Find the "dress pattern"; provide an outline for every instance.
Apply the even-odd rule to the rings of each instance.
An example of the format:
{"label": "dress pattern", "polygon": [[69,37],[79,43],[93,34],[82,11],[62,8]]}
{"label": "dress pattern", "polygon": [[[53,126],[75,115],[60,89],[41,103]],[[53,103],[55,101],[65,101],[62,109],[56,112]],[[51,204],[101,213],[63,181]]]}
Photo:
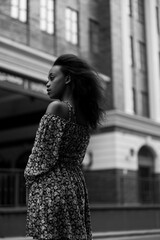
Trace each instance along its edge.
{"label": "dress pattern", "polygon": [[87,126],[79,125],[76,121],[74,110],[70,104],[66,102],[69,109],[69,119],[67,120],[52,114],[44,114],[41,119],[36,135],[35,140],[24,174],[26,181],[26,185],[29,191],[26,226],[27,236],[33,237],[33,239],[76,240],[91,240],[92,238],[90,212],[87,188],[81,166],[89,141],[89,130]]}

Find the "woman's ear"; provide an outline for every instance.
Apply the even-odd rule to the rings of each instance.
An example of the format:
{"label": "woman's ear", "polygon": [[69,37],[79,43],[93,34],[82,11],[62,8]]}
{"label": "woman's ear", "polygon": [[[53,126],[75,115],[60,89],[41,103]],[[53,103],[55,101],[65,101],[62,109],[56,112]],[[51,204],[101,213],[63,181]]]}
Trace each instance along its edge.
{"label": "woman's ear", "polygon": [[71,78],[70,75],[67,75],[65,79],[65,84],[69,84],[71,82]]}

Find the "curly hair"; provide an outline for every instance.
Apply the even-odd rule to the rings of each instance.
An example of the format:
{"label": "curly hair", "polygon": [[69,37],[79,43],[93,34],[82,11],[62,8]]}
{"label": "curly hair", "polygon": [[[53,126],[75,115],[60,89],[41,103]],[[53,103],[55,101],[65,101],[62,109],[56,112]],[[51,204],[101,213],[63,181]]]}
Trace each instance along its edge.
{"label": "curly hair", "polygon": [[62,73],[66,76],[70,76],[71,80],[71,87],[73,95],[73,97],[75,101],[75,110],[80,109],[87,123],[90,127],[92,129],[96,129],[99,124],[101,119],[104,114],[104,111],[102,107],[103,97],[103,92],[100,78],[96,71],[85,61],[76,56],[72,54],[64,54],[57,58],[53,65],[57,65],[61,66]]}

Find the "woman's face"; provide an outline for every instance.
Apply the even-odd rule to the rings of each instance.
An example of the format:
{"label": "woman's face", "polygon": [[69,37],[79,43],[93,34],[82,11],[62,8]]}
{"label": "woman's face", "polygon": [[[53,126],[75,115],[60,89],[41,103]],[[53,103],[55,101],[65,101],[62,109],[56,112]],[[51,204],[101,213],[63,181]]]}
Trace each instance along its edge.
{"label": "woman's face", "polygon": [[55,65],[57,66],[53,66],[50,70],[48,76],[48,81],[46,85],[48,94],[51,99],[62,99],[64,93],[66,88],[65,79],[65,77],[61,70],[61,66]]}

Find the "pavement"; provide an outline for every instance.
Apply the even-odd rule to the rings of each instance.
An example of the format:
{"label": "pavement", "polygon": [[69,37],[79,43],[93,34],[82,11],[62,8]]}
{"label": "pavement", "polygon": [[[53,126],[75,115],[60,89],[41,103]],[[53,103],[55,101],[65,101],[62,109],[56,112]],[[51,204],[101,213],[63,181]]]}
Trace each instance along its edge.
{"label": "pavement", "polygon": [[[158,229],[155,229],[151,230],[144,230],[128,231],[122,231],[106,232],[99,232],[93,233],[93,239],[97,240],[102,239],[100,240],[109,239],[115,239],[123,237],[129,237],[144,236],[154,236],[159,235],[159,240],[160,238],[160,230]],[[0,238],[0,240],[32,240],[32,238],[26,237],[21,237],[17,236],[19,237],[8,237]]]}

